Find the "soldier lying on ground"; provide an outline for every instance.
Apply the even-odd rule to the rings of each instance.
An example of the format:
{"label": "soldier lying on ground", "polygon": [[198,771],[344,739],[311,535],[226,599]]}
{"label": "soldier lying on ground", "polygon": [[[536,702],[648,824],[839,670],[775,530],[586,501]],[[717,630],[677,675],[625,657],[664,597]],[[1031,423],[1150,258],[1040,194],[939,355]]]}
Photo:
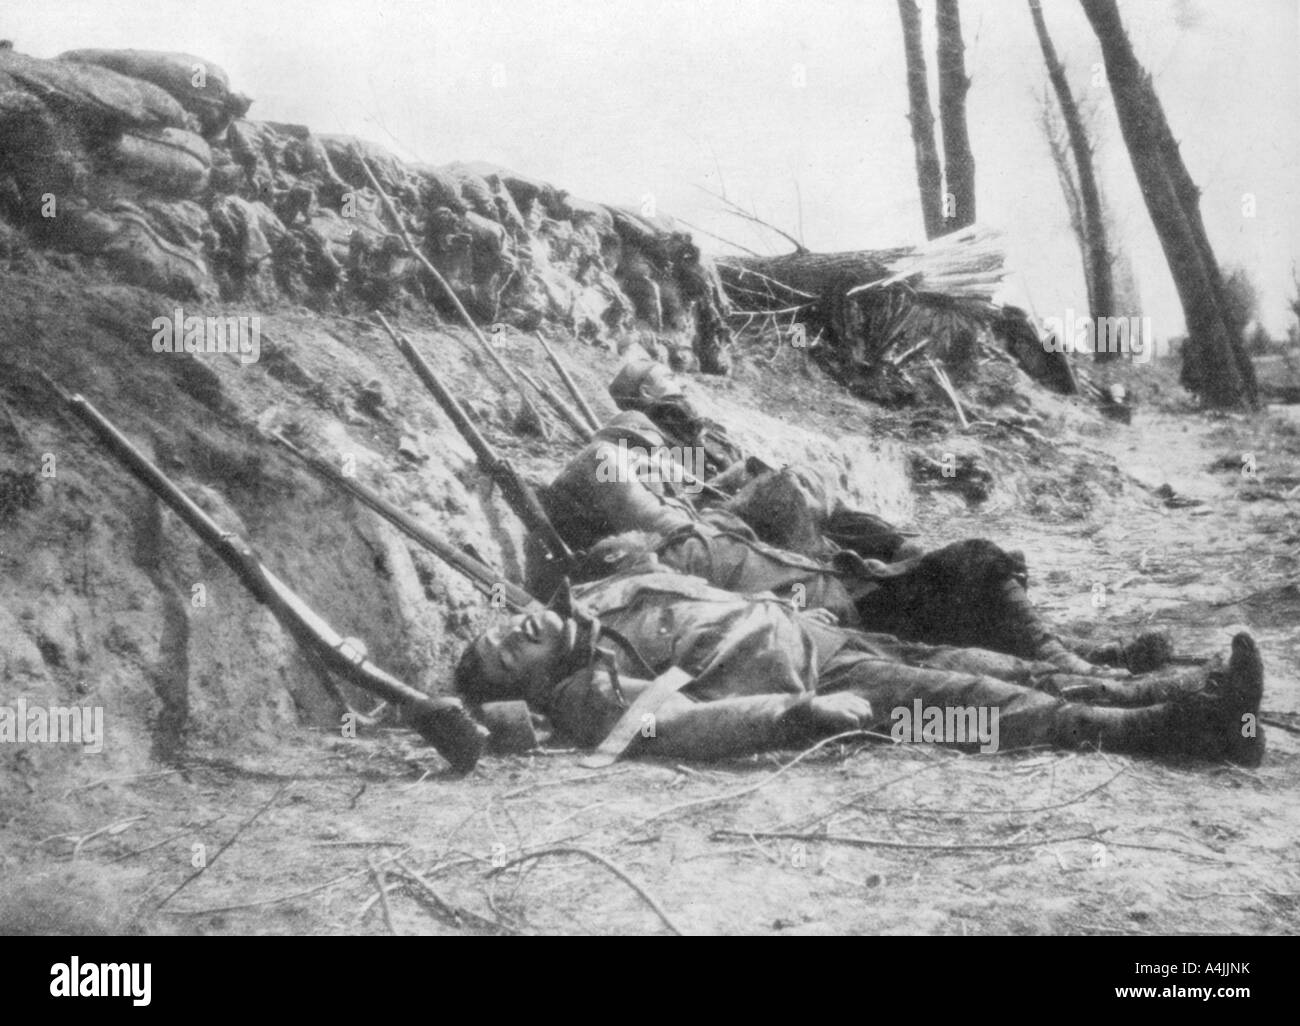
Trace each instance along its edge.
{"label": "soldier lying on ground", "polygon": [[[598,624],[548,614],[521,618],[477,641],[458,669],[457,685],[470,702],[523,698],[581,744],[595,745],[612,732],[638,744],[638,751],[672,757],[713,758],[804,742],[825,734],[860,727],[883,731],[917,703],[943,714],[996,710],[995,742],[1010,748],[1041,744],[1151,754],[1187,754],[1257,765],[1263,754],[1263,736],[1256,722],[1263,672],[1253,641],[1245,634],[1235,637],[1228,670],[1201,677],[1198,688],[1153,695],[1138,681],[1128,693],[1119,682],[1057,678],[1066,698],[1001,678],[1032,673],[1033,668],[988,652],[919,646],[820,625],[772,599],[736,597],[678,575],[650,574],[599,582],[595,596],[605,614]],[[639,702],[654,678],[675,664],[684,668],[689,684],[681,693],[654,695],[649,703]],[[1085,704],[1075,698],[1146,703],[1135,708]],[[630,734],[621,720],[633,702],[637,722]],[[635,735],[650,714],[656,727],[641,741]],[[612,638],[628,639],[606,651],[597,643]]]}
{"label": "soldier lying on ground", "polygon": [[828,625],[824,615],[801,612],[771,595],[740,596],[711,587],[699,578],[666,571],[651,557],[622,574],[573,588],[573,606],[517,617],[479,637],[456,668],[455,688],[471,704],[522,699],[577,742],[617,754],[630,744],[636,753],[676,758],[717,758],[807,742],[818,737],[860,728],[889,734],[901,711],[915,708],[988,712],[1003,750],[1037,745],[1159,755],[1183,754],[1258,766],[1265,746],[1257,719],[1263,684],[1262,661],[1250,635],[1236,635],[1226,669],[1198,673],[1193,681],[1160,690],[1141,682],[1077,678],[986,650],[926,646]]}
{"label": "soldier lying on ground", "polygon": [[1068,650],[1043,622],[1028,600],[1023,555],[1005,552],[987,540],[962,541],[903,562],[888,564],[864,560],[849,551],[827,564],[764,544],[742,529],[698,521],[663,534],[629,532],[596,542],[574,568],[573,578],[582,583],[620,572],[650,552],[668,569],[701,578],[714,587],[739,594],[772,593],[803,608],[827,610],[839,624],[929,644],[984,648],[1024,659],[1052,664],[1055,669],[1076,674],[1096,673],[1098,669]]}
{"label": "soldier lying on ground", "polygon": [[[1074,673],[1087,673],[1090,665],[1068,650],[1042,622],[1027,599],[1025,562],[1021,553],[1006,553],[988,541],[967,541],[887,565],[829,544],[822,547],[817,558],[767,545],[726,506],[696,510],[657,430],[639,413],[626,413],[613,418],[539,496],[551,521],[572,550],[586,553],[605,539],[633,531],[660,538],[641,547],[654,549],[671,567],[701,576],[715,586],[738,592],[770,591],[789,596],[801,584],[806,606],[830,609],[850,624],[934,644],[978,645],[1026,658],[1046,660]],[[550,595],[559,583],[554,565],[532,558],[526,587],[534,594]],[[622,557],[614,546],[585,561],[585,577],[601,576]],[[1130,666],[1136,672],[1152,668],[1160,660]]]}
{"label": "soldier lying on ground", "polygon": [[701,475],[705,480],[712,480],[745,459],[743,452],[727,435],[721,426],[701,416],[685,396],[679,383],[667,366],[649,359],[629,361],[620,369],[608,388],[609,394],[620,410],[642,413],[660,430],[669,446],[688,448],[700,447],[705,452],[707,472]]}
{"label": "soldier lying on ground", "polygon": [[608,389],[619,410],[642,414],[653,424],[669,451],[703,453],[703,465],[693,471],[721,494],[699,496],[701,507],[722,504],[748,523],[762,541],[809,555],[821,555],[829,549],[849,548],[864,557],[888,561],[919,555],[922,549],[907,541],[905,534],[879,517],[850,508],[801,468],[775,468],[755,456],[746,456],[721,425],[700,415],[684,394],[680,382],[666,366],[651,360],[631,360],[622,367]]}

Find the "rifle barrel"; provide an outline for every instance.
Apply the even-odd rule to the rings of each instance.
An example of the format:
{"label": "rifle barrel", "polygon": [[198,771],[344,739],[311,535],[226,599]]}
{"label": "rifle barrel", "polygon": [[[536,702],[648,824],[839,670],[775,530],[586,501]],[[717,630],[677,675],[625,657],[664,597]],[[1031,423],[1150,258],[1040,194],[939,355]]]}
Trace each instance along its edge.
{"label": "rifle barrel", "polygon": [[523,612],[540,606],[534,598],[521,588],[508,581],[490,566],[478,560],[435,534],[404,511],[365,485],[343,474],[329,462],[317,455],[300,449],[276,432],[270,436],[322,478],[340,488],[395,526],[467,578],[486,595],[495,596],[498,585],[505,602],[516,612]]}
{"label": "rifle barrel", "polygon": [[588,442],[592,440],[595,432],[575,410],[563,401],[547,383],[540,381],[521,367],[518,373],[552,408],[577,434],[581,441]]}
{"label": "rifle barrel", "polygon": [[375,317],[393,339],[399,350],[470,446],[483,470],[498,484],[510,506],[528,529],[539,536],[553,560],[572,561],[573,554],[550,520],[533,491],[525,484],[511,465],[494,451],[455,397],[441,382],[427,362],[410,341],[393,327],[380,311],[375,311]]}
{"label": "rifle barrel", "polygon": [[346,645],[345,639],[261,562],[244,539],[223,529],[188,497],[82,395],[71,395],[46,378],[74,415],[146,486],[207,543],[296,640],[322,657],[327,667],[357,686],[414,712],[416,727],[460,773],[473,768],[485,744],[485,731],[468,716],[458,699],[432,698],[406,685]]}
{"label": "rifle barrel", "polygon": [[572,378],[560,361],[557,355],[540,332],[535,332],[536,337],[541,344],[550,362],[593,432],[599,430],[601,425],[599,420]]}

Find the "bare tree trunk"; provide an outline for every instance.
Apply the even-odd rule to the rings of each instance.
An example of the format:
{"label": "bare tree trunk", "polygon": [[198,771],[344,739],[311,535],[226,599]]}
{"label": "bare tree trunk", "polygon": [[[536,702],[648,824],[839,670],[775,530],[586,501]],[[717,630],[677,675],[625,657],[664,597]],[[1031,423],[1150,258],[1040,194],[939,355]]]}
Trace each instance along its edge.
{"label": "bare tree trunk", "polygon": [[[1029,6],[1051,82],[1057,96],[1074,160],[1087,271],[1087,280],[1091,312],[1093,318],[1117,316],[1114,285],[1101,200],[1092,160],[1092,152],[1080,112],[1046,26],[1039,0],[1029,0]],[[1112,359],[1116,354],[1098,351],[1094,357],[1098,360]]]}
{"label": "bare tree trunk", "polygon": [[1183,383],[1217,407],[1257,406],[1257,390],[1253,368],[1239,338],[1234,336],[1227,314],[1226,291],[1199,212],[1199,192],[1188,174],[1150,78],[1134,55],[1114,0],[1080,0],[1100,43],[1121,128],[1147,207],[1159,237],[1183,306],[1189,338],[1184,354]]}
{"label": "bare tree trunk", "polygon": [[972,224],[976,221],[975,166],[970,146],[966,116],[966,96],[971,83],[965,72],[963,41],[957,0],[938,0],[936,10],[939,105],[947,190],[944,207],[946,231],[951,232]]}
{"label": "bare tree trunk", "polygon": [[920,16],[915,0],[897,0],[903,29],[908,84],[910,117],[924,226],[927,238],[934,239],[946,233],[943,215],[942,173],[934,137],[934,119],[930,104]]}

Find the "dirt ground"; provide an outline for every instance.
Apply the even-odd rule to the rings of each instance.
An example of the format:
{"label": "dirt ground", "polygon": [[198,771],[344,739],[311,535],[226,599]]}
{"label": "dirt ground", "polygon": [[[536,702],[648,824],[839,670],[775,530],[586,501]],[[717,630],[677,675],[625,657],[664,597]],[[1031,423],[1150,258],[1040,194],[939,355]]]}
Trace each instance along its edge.
{"label": "dirt ground", "polygon": [[[1293,934],[1300,925],[1300,738],[1300,422],[1293,409],[1224,417],[1191,411],[1160,368],[1129,371],[1142,403],[1130,427],[1065,409],[1025,430],[979,425],[961,439],[949,409],[887,415],[826,391],[814,374],[773,374],[753,363],[733,382],[697,387],[800,417],[819,429],[880,434],[927,453],[976,444],[1001,483],[988,503],[973,507],[949,491],[919,491],[914,526],[930,545],[978,535],[1027,553],[1032,595],[1053,623],[1101,639],[1166,628],[1184,656],[1226,654],[1231,634],[1244,625],[1259,641],[1267,672],[1264,702],[1269,753],[1259,770],[1042,750],[981,756],[857,738],[720,764],[622,763],[602,772],[585,770],[572,750],[487,758],[464,780],[445,776],[442,762],[407,731],[382,727],[350,740],[317,726],[283,727],[273,747],[193,743],[182,758],[86,780],[9,772],[3,824],[2,932],[265,934],[629,933],[740,934]],[[582,370],[584,383],[598,381],[607,361]],[[1256,457],[1253,479],[1239,472],[1247,453]]]}

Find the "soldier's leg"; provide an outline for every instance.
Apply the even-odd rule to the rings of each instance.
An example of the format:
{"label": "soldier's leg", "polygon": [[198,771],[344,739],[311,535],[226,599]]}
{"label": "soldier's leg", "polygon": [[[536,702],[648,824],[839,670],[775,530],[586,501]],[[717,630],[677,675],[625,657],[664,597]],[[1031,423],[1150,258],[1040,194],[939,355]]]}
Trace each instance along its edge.
{"label": "soldier's leg", "polygon": [[1073,702],[1134,707],[1175,700],[1182,696],[1202,691],[1222,680],[1225,671],[1221,659],[1210,660],[1208,665],[1195,667],[1177,666],[1139,676],[1086,676],[1057,673],[1038,678],[1034,686]]}
{"label": "soldier's leg", "polygon": [[1174,657],[1171,641],[1166,633],[1158,632],[1146,632],[1130,638],[1100,642],[1068,636],[1065,632],[1059,632],[1058,638],[1066,648],[1093,665],[1123,668],[1135,674],[1142,674],[1166,666]]}
{"label": "soldier's leg", "polygon": [[894,710],[912,711],[918,700],[923,708],[998,709],[999,746],[1006,749],[1044,744],[1071,749],[1090,748],[1145,754],[1187,754],[1257,765],[1264,751],[1263,732],[1257,721],[1263,679],[1262,662],[1248,634],[1235,637],[1228,669],[1200,691],[1171,700],[1134,708],[1087,705],[992,677],[910,666],[857,652],[840,654],[828,661],[819,678],[818,691],[853,690],[871,702],[876,717],[875,728],[887,734],[895,720]]}
{"label": "soldier's leg", "polygon": [[1004,551],[990,541],[976,539],[956,543],[926,554],[906,574],[879,582],[879,587],[856,602],[864,629],[895,634],[900,637],[935,644],[982,647],[1026,659],[1051,662],[1058,670],[1080,674],[1092,673],[1092,665],[1065,647],[1033,608],[1026,591],[1027,570],[1022,553]]}
{"label": "soldier's leg", "polygon": [[1137,677],[1118,672],[1114,675],[1076,674],[1061,671],[1052,663],[1040,660],[1028,660],[988,649],[929,645],[923,643],[902,641],[881,635],[868,635],[870,648],[890,659],[895,659],[914,667],[993,677],[1075,702],[1094,704],[1135,707],[1173,700],[1201,690],[1223,673],[1222,661],[1212,661],[1209,667],[1172,667]]}

